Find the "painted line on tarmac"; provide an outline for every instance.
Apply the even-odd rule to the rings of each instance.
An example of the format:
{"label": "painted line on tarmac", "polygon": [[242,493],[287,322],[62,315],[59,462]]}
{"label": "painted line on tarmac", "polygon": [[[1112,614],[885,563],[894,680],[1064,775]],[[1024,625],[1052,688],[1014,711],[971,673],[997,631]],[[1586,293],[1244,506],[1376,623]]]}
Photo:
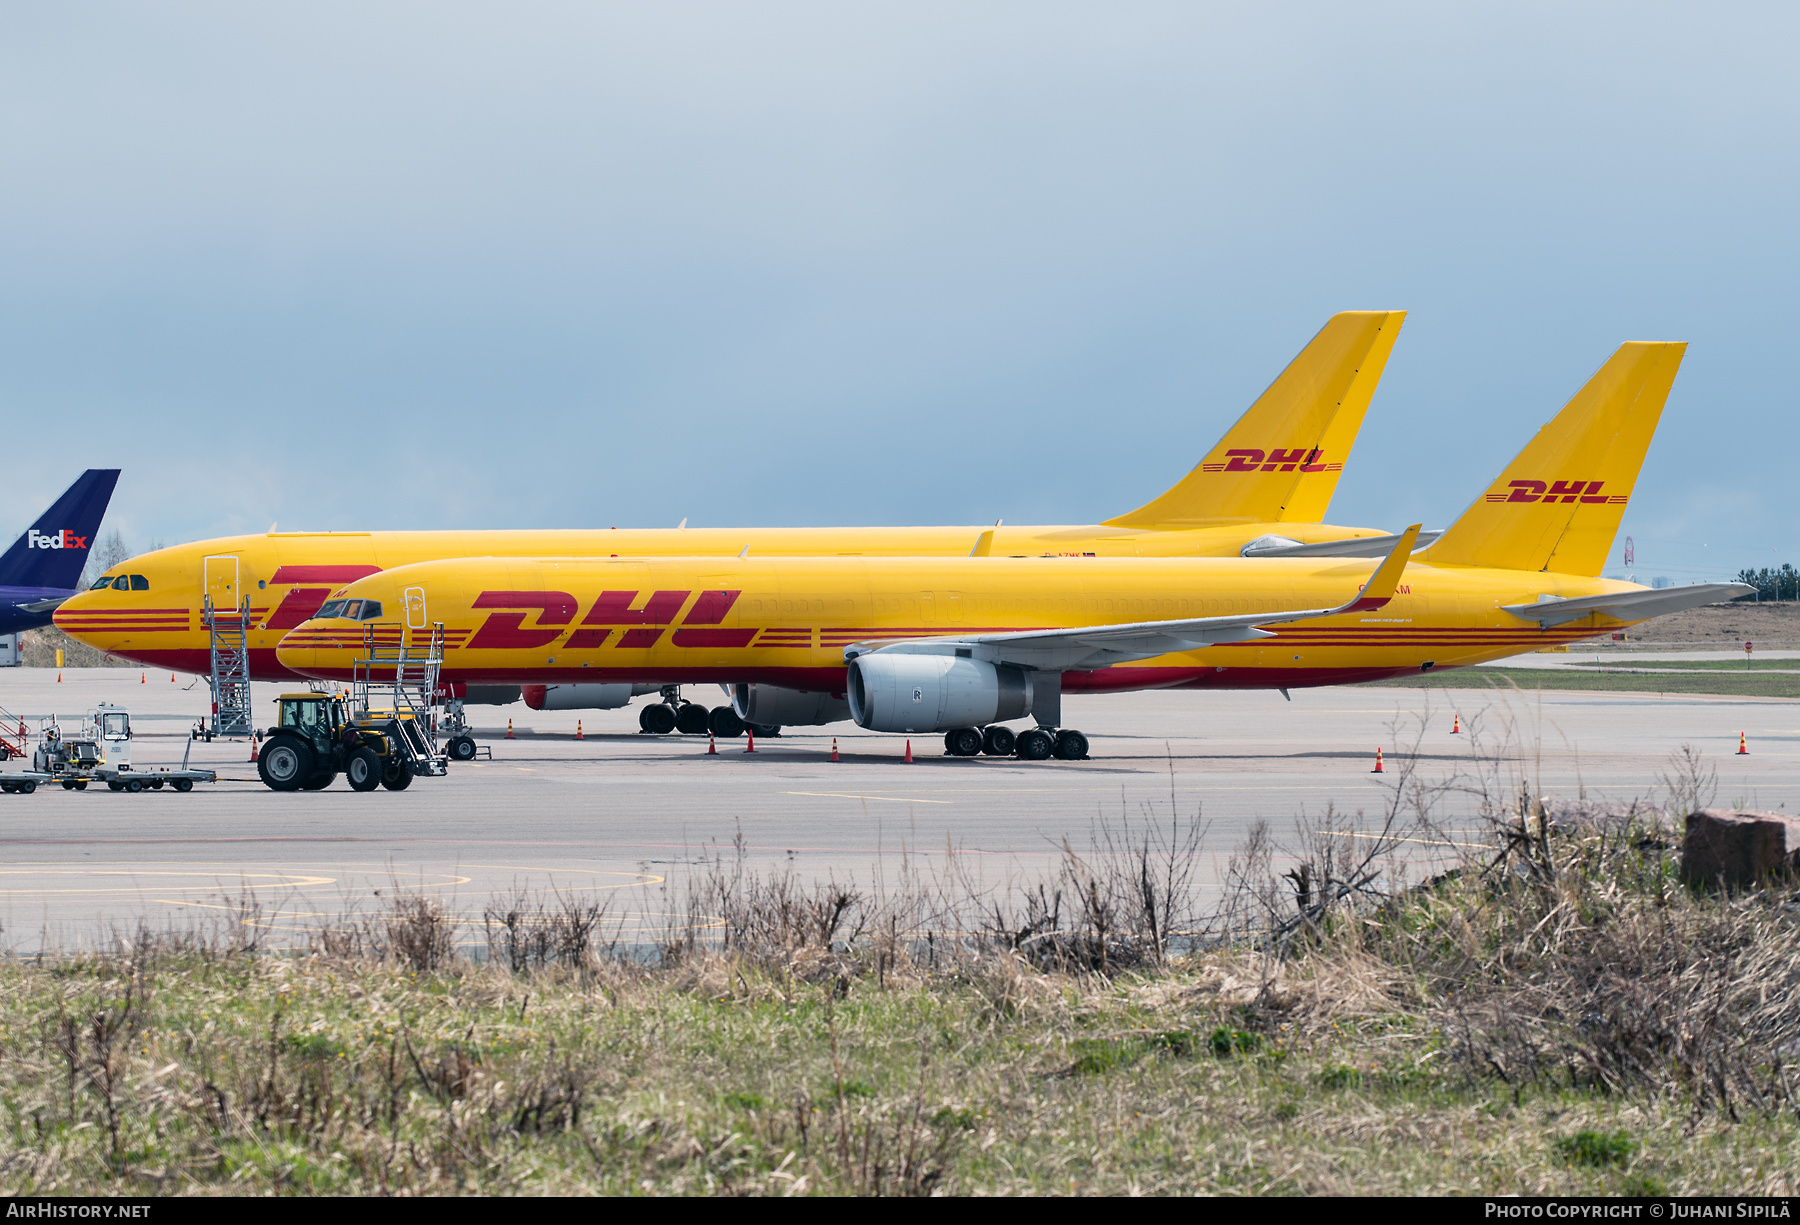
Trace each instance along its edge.
{"label": "painted line on tarmac", "polygon": [[909,796],[905,797],[883,796],[858,793],[816,792],[802,791],[783,791],[784,795],[854,799],[858,800],[903,803],[922,803],[944,805],[952,805],[953,801],[927,799]]}

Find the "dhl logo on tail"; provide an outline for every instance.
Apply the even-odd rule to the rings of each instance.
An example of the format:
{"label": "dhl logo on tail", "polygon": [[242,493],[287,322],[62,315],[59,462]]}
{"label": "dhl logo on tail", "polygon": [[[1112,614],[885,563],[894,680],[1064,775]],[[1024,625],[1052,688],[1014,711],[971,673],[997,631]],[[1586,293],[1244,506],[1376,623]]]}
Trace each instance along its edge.
{"label": "dhl logo on tail", "polygon": [[1256,448],[1233,448],[1225,452],[1229,462],[1203,463],[1202,470],[1206,472],[1289,472],[1297,470],[1304,472],[1341,472],[1342,463],[1324,463],[1322,450],[1318,448],[1277,448],[1266,450]]}
{"label": "dhl logo on tail", "polygon": [[1605,481],[1561,480],[1552,483],[1529,479],[1508,481],[1509,492],[1490,492],[1485,495],[1486,502],[1535,503],[1546,505],[1556,503],[1623,504],[1628,501],[1628,495],[1609,495],[1601,492]]}

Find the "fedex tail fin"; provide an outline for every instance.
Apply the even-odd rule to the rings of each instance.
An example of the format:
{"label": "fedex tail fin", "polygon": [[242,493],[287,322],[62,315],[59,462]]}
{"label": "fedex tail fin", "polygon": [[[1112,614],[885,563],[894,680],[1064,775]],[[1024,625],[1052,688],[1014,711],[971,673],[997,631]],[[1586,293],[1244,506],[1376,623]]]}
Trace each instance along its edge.
{"label": "fedex tail fin", "polygon": [[1431,564],[1473,566],[1598,576],[1612,545],[1686,347],[1685,343],[1625,343],[1500,475],[1490,487],[1421,557]]}
{"label": "fedex tail fin", "polygon": [[1111,526],[1143,528],[1180,528],[1230,523],[1321,523],[1406,314],[1402,311],[1343,312],[1334,316],[1206,456],[1174,487],[1139,509],[1106,522]]}
{"label": "fedex tail fin", "polygon": [[68,590],[76,587],[121,471],[90,469],[77,479],[54,504],[0,558],[0,585]]}

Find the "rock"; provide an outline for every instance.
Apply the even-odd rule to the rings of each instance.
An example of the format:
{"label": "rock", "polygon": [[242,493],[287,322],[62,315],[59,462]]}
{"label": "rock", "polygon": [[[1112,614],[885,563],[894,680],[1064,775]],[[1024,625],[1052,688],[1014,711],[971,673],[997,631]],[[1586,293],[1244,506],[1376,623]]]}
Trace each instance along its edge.
{"label": "rock", "polygon": [[1800,871],[1800,818],[1776,812],[1697,810],[1687,818],[1682,860],[1682,876],[1688,883],[1707,885],[1722,883],[1734,887],[1749,887],[1770,876]]}

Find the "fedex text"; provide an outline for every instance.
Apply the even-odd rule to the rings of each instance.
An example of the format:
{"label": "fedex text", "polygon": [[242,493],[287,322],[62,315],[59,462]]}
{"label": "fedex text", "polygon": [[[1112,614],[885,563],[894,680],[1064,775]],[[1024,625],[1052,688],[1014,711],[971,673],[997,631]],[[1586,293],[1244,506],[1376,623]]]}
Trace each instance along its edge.
{"label": "fedex text", "polygon": [[87,549],[89,545],[89,537],[76,535],[72,531],[65,529],[49,535],[42,534],[34,528],[29,528],[27,535],[27,549]]}

